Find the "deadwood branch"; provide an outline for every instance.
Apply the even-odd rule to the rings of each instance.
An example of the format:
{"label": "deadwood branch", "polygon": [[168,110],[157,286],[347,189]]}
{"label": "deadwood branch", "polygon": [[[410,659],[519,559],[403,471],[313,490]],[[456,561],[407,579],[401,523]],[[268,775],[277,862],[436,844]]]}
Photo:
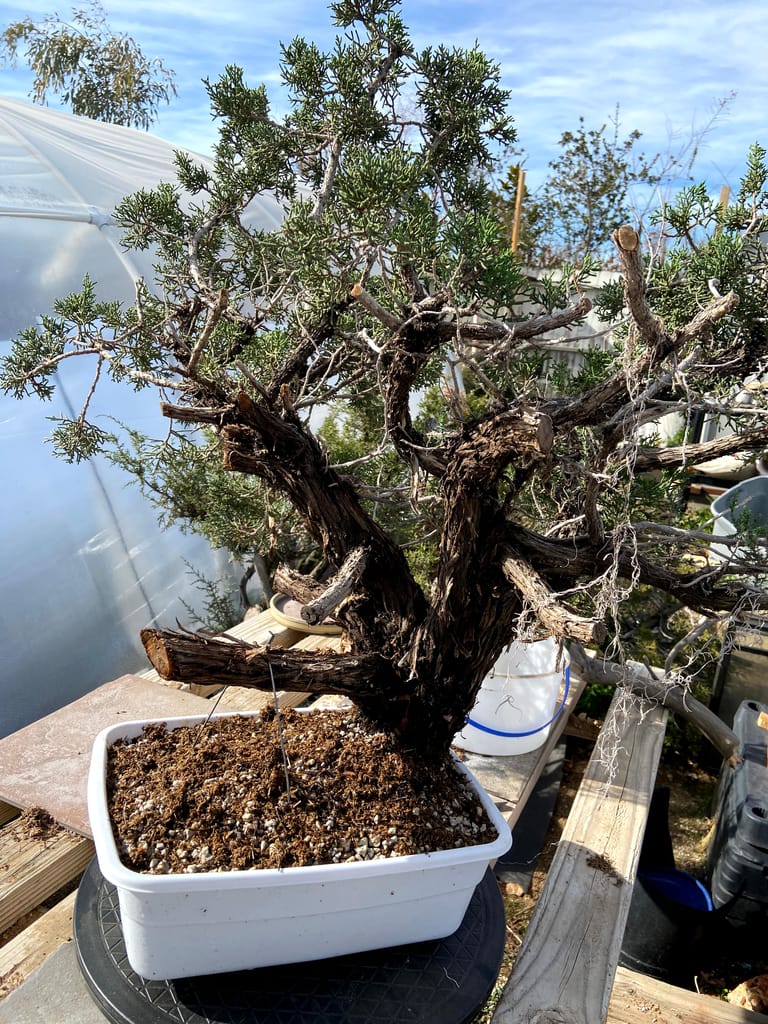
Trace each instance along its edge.
{"label": "deadwood branch", "polygon": [[340,570],[333,578],[323,593],[304,606],[301,613],[304,620],[312,626],[325,620],[341,603],[352,591],[359,581],[367,563],[368,553],[364,547],[357,547],[350,552]]}
{"label": "deadwood branch", "polygon": [[276,569],[273,579],[273,587],[276,592],[280,592],[302,604],[306,604],[320,597],[324,590],[324,583],[312,577],[300,573],[283,564]]}
{"label": "deadwood branch", "polygon": [[762,428],[739,434],[731,434],[705,442],[663,448],[639,447],[632,456],[632,461],[635,472],[645,472],[660,468],[674,468],[704,462],[713,459],[744,452],[759,452],[768,445],[768,424]]}
{"label": "deadwood branch", "polygon": [[176,631],[148,628],[141,631],[141,639],[151,663],[161,677],[179,682],[233,685],[271,691],[273,682],[278,689],[296,692],[341,694],[353,698],[395,698],[407,692],[406,684],[394,674],[391,662],[376,654],[358,655],[264,647],[220,638],[211,638]]}
{"label": "deadwood branch", "polygon": [[525,603],[530,607],[544,627],[557,637],[575,639],[588,644],[598,644],[605,639],[607,632],[605,625],[600,621],[580,616],[556,596],[529,562],[508,551],[502,563],[502,570],[507,578],[523,597]]}
{"label": "deadwood branch", "polygon": [[580,644],[572,644],[570,650],[572,665],[587,682],[627,687],[639,696],[667,707],[702,732],[729,765],[736,766],[740,760],[739,751],[740,741],[721,719],[693,697],[685,686],[664,679],[656,680],[646,668],[637,664],[618,666],[588,655]]}

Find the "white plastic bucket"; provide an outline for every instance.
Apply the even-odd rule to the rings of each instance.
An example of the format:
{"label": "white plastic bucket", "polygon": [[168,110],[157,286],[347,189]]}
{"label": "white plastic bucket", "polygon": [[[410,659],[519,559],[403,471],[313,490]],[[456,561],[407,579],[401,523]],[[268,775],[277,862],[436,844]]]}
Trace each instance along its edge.
{"label": "white plastic bucket", "polygon": [[[570,686],[570,671],[568,655],[552,637],[532,643],[513,643],[506,649],[482,684],[475,704],[463,728],[454,738],[454,745],[468,751],[490,755],[516,755],[535,750],[545,742],[552,724],[563,710]],[[557,704],[563,683],[565,687],[562,700]]]}

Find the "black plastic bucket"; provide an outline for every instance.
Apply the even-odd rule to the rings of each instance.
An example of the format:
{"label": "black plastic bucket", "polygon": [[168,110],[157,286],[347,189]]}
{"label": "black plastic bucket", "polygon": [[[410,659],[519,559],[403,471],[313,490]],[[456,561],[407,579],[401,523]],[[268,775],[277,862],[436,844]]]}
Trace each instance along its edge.
{"label": "black plastic bucket", "polygon": [[706,887],[696,878],[684,871],[667,866],[658,868],[645,868],[637,874],[619,961],[624,966],[678,986],[692,987],[700,955],[714,921],[712,899]]}

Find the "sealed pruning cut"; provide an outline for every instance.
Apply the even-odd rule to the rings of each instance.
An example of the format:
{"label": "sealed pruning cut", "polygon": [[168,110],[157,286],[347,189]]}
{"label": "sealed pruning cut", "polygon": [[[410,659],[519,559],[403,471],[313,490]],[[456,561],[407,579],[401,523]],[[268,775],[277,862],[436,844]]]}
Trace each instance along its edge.
{"label": "sealed pruning cut", "polygon": [[458,772],[451,757],[426,761],[415,751],[403,750],[392,732],[372,731],[358,712],[301,712],[266,710],[259,718],[231,716],[168,732],[162,723],[146,726],[138,738],[117,740],[108,754],[107,793],[113,831],[122,863],[135,871],[157,874],[241,870],[355,862],[478,845],[496,839],[496,831],[465,777]]}

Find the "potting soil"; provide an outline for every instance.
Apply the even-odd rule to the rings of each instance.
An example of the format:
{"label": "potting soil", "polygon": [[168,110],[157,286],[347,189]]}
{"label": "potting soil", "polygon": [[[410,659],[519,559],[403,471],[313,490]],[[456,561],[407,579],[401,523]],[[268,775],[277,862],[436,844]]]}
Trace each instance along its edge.
{"label": "potting soil", "polygon": [[496,833],[483,808],[450,756],[439,762],[422,760],[417,751],[403,749],[395,734],[373,731],[359,712],[268,710],[257,717],[230,716],[168,732],[163,724],[148,726],[139,738],[118,741],[109,752],[107,787],[113,830],[123,864],[140,872],[169,873],[275,868],[347,862],[449,849],[492,841]]}

